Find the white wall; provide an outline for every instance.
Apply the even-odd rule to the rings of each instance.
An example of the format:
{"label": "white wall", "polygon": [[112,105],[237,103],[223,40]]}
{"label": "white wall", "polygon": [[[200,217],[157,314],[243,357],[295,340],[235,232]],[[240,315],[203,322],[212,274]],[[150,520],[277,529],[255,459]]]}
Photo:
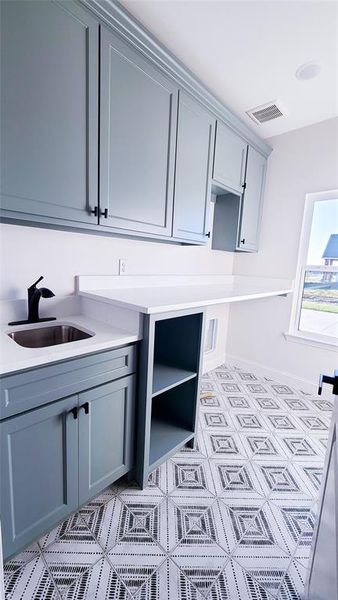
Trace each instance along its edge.
{"label": "white wall", "polygon": [[1,268],[0,283],[0,300],[9,299],[25,298],[27,286],[41,274],[45,276],[44,284],[49,287],[58,295],[74,294],[74,276],[81,274],[118,274],[118,258],[127,258],[127,274],[232,274],[233,254],[213,250],[209,248],[177,245],[87,234],[7,224],[1,224],[0,229]]}
{"label": "white wall", "polygon": [[[7,224],[0,224],[0,231],[0,309],[2,300],[26,299],[28,286],[41,274],[45,276],[44,285],[51,288],[57,297],[53,303],[53,309],[55,313],[58,297],[62,297],[62,306],[66,306],[63,297],[74,293],[74,276],[81,274],[118,274],[118,258],[127,259],[127,274],[232,274],[234,254],[211,250],[209,242],[209,247],[199,247],[143,241],[136,239],[126,239],[121,237],[103,236]],[[207,355],[208,369],[225,361],[225,344],[227,329],[228,307],[224,306],[218,309],[210,309],[207,318],[215,316],[219,318],[219,334],[216,350]],[[8,321],[7,301],[2,306],[3,320]],[[40,312],[45,315],[44,310],[51,310],[46,301]],[[21,312],[13,314],[10,319],[25,317]],[[210,223],[212,221],[213,203],[211,205]]]}
{"label": "white wall", "polygon": [[[306,193],[328,190],[338,188],[338,119],[331,119],[326,121],[272,138],[268,140],[273,149],[268,166],[260,244],[260,251],[256,254],[236,254],[234,262],[234,274],[249,274],[253,276],[270,276],[293,279],[296,271],[299,241]],[[338,367],[338,358],[336,352],[286,341],[283,335],[288,329],[289,325],[292,297],[267,299],[263,301],[231,305],[227,343],[227,356],[238,362],[248,363],[267,373],[278,376],[275,371],[284,373],[286,379],[289,376],[316,383],[320,370],[329,372]]]}

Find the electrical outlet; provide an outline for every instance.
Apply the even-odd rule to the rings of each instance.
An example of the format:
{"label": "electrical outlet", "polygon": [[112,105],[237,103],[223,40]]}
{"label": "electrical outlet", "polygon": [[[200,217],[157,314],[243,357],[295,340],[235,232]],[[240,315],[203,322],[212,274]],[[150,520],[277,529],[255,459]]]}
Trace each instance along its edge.
{"label": "electrical outlet", "polygon": [[126,273],[127,267],[127,261],[128,260],[120,258],[122,259],[119,259],[119,275],[127,274]]}

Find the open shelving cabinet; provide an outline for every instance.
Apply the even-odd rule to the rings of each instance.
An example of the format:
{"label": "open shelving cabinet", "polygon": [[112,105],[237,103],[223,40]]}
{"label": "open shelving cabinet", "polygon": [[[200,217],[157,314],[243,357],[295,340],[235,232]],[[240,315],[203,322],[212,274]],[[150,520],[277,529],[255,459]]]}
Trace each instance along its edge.
{"label": "open shelving cabinet", "polygon": [[143,489],[147,484],[149,474],[157,467],[180,449],[184,444],[194,445],[198,416],[198,400],[201,369],[204,326],[204,312],[200,309],[185,311],[178,311],[153,315],[145,315],[143,337],[140,350],[140,365],[136,470],[136,480]]}

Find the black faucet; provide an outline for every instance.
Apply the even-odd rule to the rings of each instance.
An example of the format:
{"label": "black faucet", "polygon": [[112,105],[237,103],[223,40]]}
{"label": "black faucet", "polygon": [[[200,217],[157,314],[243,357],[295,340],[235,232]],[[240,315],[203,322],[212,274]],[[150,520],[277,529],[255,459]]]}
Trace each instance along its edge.
{"label": "black faucet", "polygon": [[28,319],[26,320],[17,321],[8,323],[8,325],[14,325],[34,323],[56,320],[56,317],[39,318],[39,302],[41,297],[46,298],[50,298],[56,295],[49,289],[44,287],[38,288],[36,287],[39,282],[44,278],[41,275],[36,282],[31,285],[28,289]]}

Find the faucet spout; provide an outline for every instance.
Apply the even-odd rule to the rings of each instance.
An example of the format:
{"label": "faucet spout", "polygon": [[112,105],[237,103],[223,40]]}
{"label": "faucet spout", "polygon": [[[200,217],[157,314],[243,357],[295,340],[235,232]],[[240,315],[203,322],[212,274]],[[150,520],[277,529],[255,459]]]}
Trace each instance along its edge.
{"label": "faucet spout", "polygon": [[38,288],[41,294],[41,297],[44,298],[48,298],[55,297],[55,295],[50,289],[43,287],[42,288]]}
{"label": "faucet spout", "polygon": [[21,324],[34,323],[46,321],[56,320],[56,317],[39,318],[39,303],[41,298],[50,298],[56,295],[49,289],[45,287],[38,288],[37,285],[43,278],[41,275],[27,290],[28,294],[28,316],[27,320],[22,321],[18,321],[9,323],[9,325],[16,325]]}

